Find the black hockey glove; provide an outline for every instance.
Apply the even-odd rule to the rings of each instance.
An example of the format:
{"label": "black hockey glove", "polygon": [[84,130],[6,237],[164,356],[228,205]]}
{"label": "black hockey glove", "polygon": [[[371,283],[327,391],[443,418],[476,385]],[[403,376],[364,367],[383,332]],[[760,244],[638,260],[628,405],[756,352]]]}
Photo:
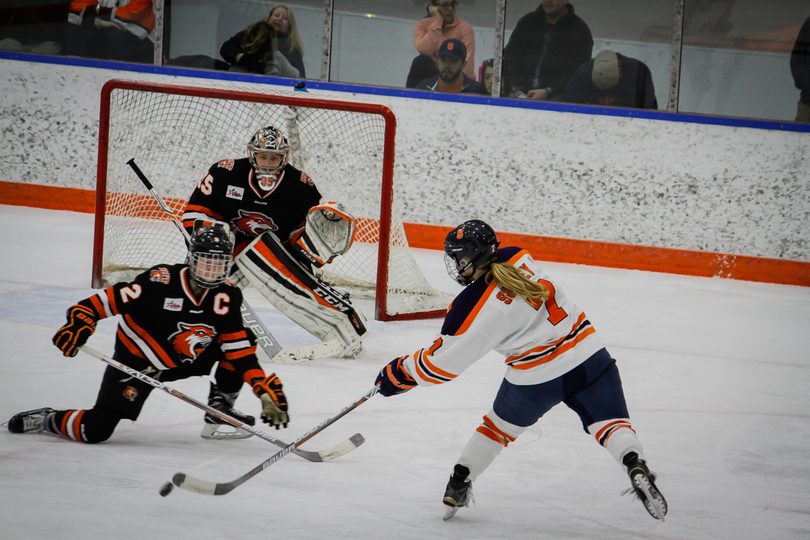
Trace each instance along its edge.
{"label": "black hockey glove", "polygon": [[261,417],[264,422],[275,427],[278,431],[282,425],[285,429],[289,423],[288,406],[286,397],[282,390],[283,386],[281,382],[275,374],[271,374],[265,378],[257,378],[252,380],[252,385],[254,393],[261,399],[263,408]]}
{"label": "black hockey glove", "polygon": [[245,53],[239,59],[238,63],[246,68],[250,72],[263,74],[265,68],[265,64],[257,53],[253,53],[249,54]]}
{"label": "black hockey glove", "polygon": [[379,373],[375,381],[375,385],[379,386],[379,393],[386,397],[401,394],[417,386],[416,381],[407,373],[402,365],[406,357],[400,357],[387,364]]}
{"label": "black hockey glove", "polygon": [[66,357],[73,357],[77,355],[79,347],[85,344],[96,328],[97,320],[95,313],[89,308],[85,306],[77,304],[70,307],[67,311],[67,323],[57,331],[53,338],[54,345],[61,350]]}

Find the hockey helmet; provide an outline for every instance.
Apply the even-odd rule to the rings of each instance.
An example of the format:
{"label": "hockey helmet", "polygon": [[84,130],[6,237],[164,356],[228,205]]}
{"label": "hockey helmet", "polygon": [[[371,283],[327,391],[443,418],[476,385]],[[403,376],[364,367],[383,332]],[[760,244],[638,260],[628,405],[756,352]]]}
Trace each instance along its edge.
{"label": "hockey helmet", "polygon": [[471,276],[465,277],[461,275],[471,267],[475,268],[483,266],[492,261],[496,256],[495,252],[499,244],[494,230],[487,224],[480,220],[469,220],[450,231],[447,236],[444,243],[446,267],[449,275],[463,286],[471,283]]}
{"label": "hockey helmet", "polygon": [[221,222],[198,219],[194,223],[190,241],[188,262],[191,276],[195,283],[204,288],[213,288],[222,284],[229,275],[233,259],[233,252],[235,240],[228,224]]}
{"label": "hockey helmet", "polygon": [[[261,188],[269,191],[275,186],[284,167],[289,163],[290,145],[284,133],[272,126],[267,126],[257,131],[253,136],[247,146],[247,150],[249,161],[255,172]],[[263,166],[258,163],[257,154],[276,155],[281,157],[280,162],[277,166]]]}

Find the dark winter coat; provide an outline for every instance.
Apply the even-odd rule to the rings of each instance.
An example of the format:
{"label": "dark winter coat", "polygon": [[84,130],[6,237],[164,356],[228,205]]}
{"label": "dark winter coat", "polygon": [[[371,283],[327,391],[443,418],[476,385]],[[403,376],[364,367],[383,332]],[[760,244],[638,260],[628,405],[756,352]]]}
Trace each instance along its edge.
{"label": "dark winter coat", "polygon": [[525,92],[531,89],[535,71],[542,53],[545,34],[551,32],[546,52],[540,65],[539,83],[535,88],[551,88],[552,95],[561,93],[578,67],[591,58],[593,46],[593,39],[589,28],[583,20],[574,14],[574,7],[568,3],[566,13],[555,25],[547,25],[546,16],[541,6],[535,11],[520,18],[504,50],[503,69],[505,88],[516,87]]}
{"label": "dark winter coat", "polygon": [[575,72],[562,94],[552,97],[553,101],[645,109],[658,109],[651,72],[643,62],[617,53],[620,77],[617,85],[611,88],[601,90],[594,84],[592,76],[594,59],[587,61]]}

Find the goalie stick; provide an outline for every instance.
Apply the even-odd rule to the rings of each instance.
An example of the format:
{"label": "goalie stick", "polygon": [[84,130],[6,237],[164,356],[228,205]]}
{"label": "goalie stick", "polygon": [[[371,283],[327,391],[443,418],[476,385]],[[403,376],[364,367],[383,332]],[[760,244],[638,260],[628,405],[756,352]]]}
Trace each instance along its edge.
{"label": "goalie stick", "polygon": [[[200,409],[226,422],[231,425],[242,429],[262,439],[285,449],[290,445],[228,415],[204,404],[189,396],[143,373],[121,363],[84,344],[80,349],[85,353],[96,358],[121,371]],[[294,448],[291,452],[311,462],[327,462],[342,456],[363,444],[365,440],[361,434],[357,433],[348,439],[330,449],[315,452]]]}
{"label": "goalie stick", "polygon": [[[247,300],[243,298],[241,313],[245,325],[252,330],[262,351],[276,364],[296,364],[333,356],[343,349],[339,341],[334,340],[314,345],[294,348],[283,348],[248,304]],[[172,218],[173,223],[181,233],[188,245],[190,239],[188,231],[183,227],[178,217],[168,206],[145,175],[140,169],[133,158],[126,162],[132,169],[165,213]]]}
{"label": "goalie stick", "polygon": [[287,446],[240,477],[230,482],[222,483],[215,483],[190,476],[184,473],[176,473],[171,480],[174,485],[188,491],[209,495],[224,495],[241,485],[291,452],[294,452],[296,447],[305,442],[374,396],[379,390],[379,386],[375,386],[359,399],[343,409],[336,415],[325,420]]}

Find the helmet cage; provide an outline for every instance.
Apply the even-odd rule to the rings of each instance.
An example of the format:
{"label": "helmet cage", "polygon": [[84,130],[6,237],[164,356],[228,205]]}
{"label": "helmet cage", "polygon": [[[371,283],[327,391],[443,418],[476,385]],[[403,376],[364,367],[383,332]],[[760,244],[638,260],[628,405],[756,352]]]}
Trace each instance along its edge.
{"label": "helmet cage", "polygon": [[[283,169],[289,162],[290,150],[290,146],[286,137],[282,132],[271,126],[268,126],[257,131],[253,136],[247,146],[247,150],[249,161],[255,172],[260,184],[263,189],[272,189],[279,177]],[[256,158],[259,153],[265,154],[282,156],[279,165],[275,167],[260,167]]]}
{"label": "helmet cage", "polygon": [[195,220],[190,243],[188,261],[189,269],[192,279],[196,284],[204,288],[213,288],[222,284],[229,276],[233,258],[234,238],[229,226],[225,223],[201,220]]}

